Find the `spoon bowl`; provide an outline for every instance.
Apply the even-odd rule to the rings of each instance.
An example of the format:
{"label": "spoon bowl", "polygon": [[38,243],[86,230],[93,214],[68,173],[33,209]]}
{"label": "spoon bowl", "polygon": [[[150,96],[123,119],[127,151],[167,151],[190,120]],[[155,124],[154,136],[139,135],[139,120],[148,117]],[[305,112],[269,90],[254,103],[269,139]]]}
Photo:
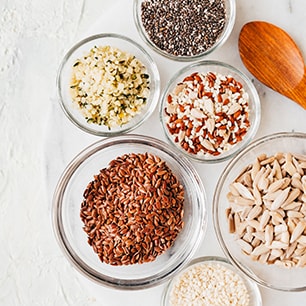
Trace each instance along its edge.
{"label": "spoon bowl", "polygon": [[261,21],[253,21],[244,25],[240,33],[238,46],[241,59],[248,70],[260,81],[267,86],[285,96],[296,102],[306,109],[306,72],[304,60],[300,50],[292,38],[282,29],[270,23]]}

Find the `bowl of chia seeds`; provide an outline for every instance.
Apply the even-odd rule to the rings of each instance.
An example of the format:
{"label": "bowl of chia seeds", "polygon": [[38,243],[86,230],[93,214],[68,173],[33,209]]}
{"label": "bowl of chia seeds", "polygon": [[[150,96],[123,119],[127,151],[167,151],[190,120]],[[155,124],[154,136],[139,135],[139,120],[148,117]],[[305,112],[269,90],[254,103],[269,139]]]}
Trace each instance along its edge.
{"label": "bowl of chia seeds", "polygon": [[64,57],[59,68],[57,83],[60,104],[67,117],[78,127],[84,131],[99,136],[113,136],[128,132],[142,124],[153,112],[157,105],[160,92],[160,79],[157,66],[145,49],[128,37],[112,33],[105,33],[85,38],[72,47]]}
{"label": "bowl of chia seeds", "polygon": [[177,72],[168,83],[161,97],[160,112],[160,119],[166,136],[171,144],[179,151],[195,161],[211,163],[224,161],[234,156],[241,150],[254,138],[260,123],[261,113],[260,100],[255,87],[249,78],[231,65],[217,61],[201,61],[187,65]]}
{"label": "bowl of chia seeds", "polygon": [[210,53],[225,42],[229,36],[233,28],[236,14],[236,5],[235,0],[218,0],[214,1],[206,0],[184,1],[167,0],[163,1],[149,0],[134,0],[134,18],[136,26],[141,37],[151,48],[167,58],[184,61],[194,60]]}

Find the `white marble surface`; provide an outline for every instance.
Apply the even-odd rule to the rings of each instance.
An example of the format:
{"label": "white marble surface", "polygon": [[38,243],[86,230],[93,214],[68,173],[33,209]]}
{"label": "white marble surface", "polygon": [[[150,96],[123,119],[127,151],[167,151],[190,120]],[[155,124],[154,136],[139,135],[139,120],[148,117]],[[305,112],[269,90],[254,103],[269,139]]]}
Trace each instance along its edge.
{"label": "white marble surface", "polygon": [[[102,32],[117,32],[131,37],[144,45],[137,34],[132,17],[132,1],[106,0],[95,1],[91,0],[26,0],[22,2],[15,0],[0,0],[0,80],[2,96],[0,104],[0,238],[2,245],[0,249],[0,305],[99,305],[103,306],[140,305],[154,306],[159,305],[164,285],[151,289],[130,292],[120,291],[102,287],[87,280],[72,267],[63,255],[54,238],[51,219],[51,198],[56,183],[65,166],[80,150],[98,139],[79,130],[69,122],[59,107],[56,95],[55,78],[59,62],[66,51],[78,40],[91,34]],[[237,39],[242,25],[249,20],[266,20],[284,28],[296,41],[306,59],[306,42],[304,32],[306,25],[306,0],[259,0],[253,1],[237,0],[237,17],[234,29],[229,39],[218,51],[206,58],[224,61],[237,67],[250,76],[242,64],[238,54]],[[256,138],[273,132],[288,131],[299,131],[306,132],[305,110],[293,102],[281,96],[254,80],[262,102],[262,120]],[[260,288],[264,306],[306,305],[306,293],[287,293]],[[210,211],[213,194],[218,177],[226,165],[225,163],[210,165],[194,163],[205,185],[208,201],[208,210]],[[209,215],[209,222],[206,236],[196,255],[222,255],[213,230],[211,215]],[[149,51],[159,66],[163,87],[174,71],[187,64],[166,60],[153,52]],[[149,120],[133,132],[154,136],[165,139],[160,127],[157,110]]]}

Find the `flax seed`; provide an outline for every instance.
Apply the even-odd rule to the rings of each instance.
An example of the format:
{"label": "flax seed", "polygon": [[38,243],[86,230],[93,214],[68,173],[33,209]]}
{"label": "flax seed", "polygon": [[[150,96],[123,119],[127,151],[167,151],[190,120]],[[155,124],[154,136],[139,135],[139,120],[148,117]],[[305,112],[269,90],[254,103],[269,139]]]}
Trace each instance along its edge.
{"label": "flax seed", "polygon": [[84,224],[83,228],[88,237],[88,242],[99,257],[102,262],[114,265],[127,265],[152,261],[171,247],[177,236],[184,226],[183,217],[184,189],[165,162],[158,157],[149,153],[140,154],[130,153],[112,160],[107,168],[101,169],[99,175],[94,176],[94,181],[89,183],[84,193],[84,198],[80,212],[80,217]]}

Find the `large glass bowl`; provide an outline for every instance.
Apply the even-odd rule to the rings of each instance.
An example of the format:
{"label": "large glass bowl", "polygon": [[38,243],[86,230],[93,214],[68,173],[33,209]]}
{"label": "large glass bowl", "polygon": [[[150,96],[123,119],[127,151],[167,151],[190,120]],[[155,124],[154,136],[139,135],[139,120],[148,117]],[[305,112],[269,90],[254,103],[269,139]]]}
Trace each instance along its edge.
{"label": "large glass bowl", "polygon": [[[242,251],[244,247],[234,234],[229,233],[229,224],[226,214],[226,210],[229,206],[229,202],[227,198],[229,191],[229,186],[244,170],[249,165],[253,164],[261,154],[265,154],[269,157],[277,153],[289,153],[301,155],[306,155],[306,134],[302,133],[289,133],[283,132],[265,136],[253,142],[236,156],[227,166],[220,178],[217,184],[213,201],[213,207],[214,225],[218,240],[223,250],[230,261],[246,275],[261,285],[270,288],[285,291],[299,291],[306,290],[306,267],[284,267],[273,262],[267,263],[265,258],[263,262],[253,259]],[[271,212],[267,205],[263,211]],[[287,217],[284,217],[284,221],[280,222],[285,224]],[[258,221],[262,216],[262,214],[258,216]],[[281,249],[285,252],[287,247]],[[274,238],[277,233],[275,231]],[[293,244],[289,243],[289,247]]]}
{"label": "large glass bowl", "polygon": [[[156,64],[152,58],[144,48],[130,38],[118,34],[110,33],[104,33],[86,38],[79,42],[70,49],[64,57],[60,65],[57,78],[57,87],[61,106],[64,112],[70,121],[83,131],[99,136],[113,136],[128,132],[134,129],[143,123],[153,112],[157,105],[160,92],[160,78],[158,69]],[[94,46],[100,47],[109,46],[118,49],[135,57],[145,66],[146,72],[149,76],[150,84],[150,93],[144,106],[139,113],[138,113],[127,123],[110,128],[104,124],[90,123],[76,106],[72,103],[71,90],[70,88],[71,84],[72,68],[78,59],[89,53]]]}
{"label": "large glass bowl", "polygon": [[[228,159],[234,156],[248,144],[255,136],[259,126],[261,117],[261,109],[260,100],[256,89],[250,79],[236,68],[228,64],[218,61],[206,60],[193,63],[186,66],[174,74],[174,75],[168,83],[162,94],[160,108],[160,119],[165,133],[170,143],[179,151],[195,161],[211,163],[220,162]],[[208,154],[195,154],[184,149],[180,141],[177,142],[168,127],[169,120],[169,116],[166,115],[166,110],[170,103],[168,99],[169,94],[175,92],[177,87],[181,86],[184,79],[198,73],[207,74],[211,72],[225,76],[231,76],[243,86],[244,90],[248,95],[248,116],[249,126],[246,133],[241,141],[231,146],[218,155]],[[217,102],[214,100],[214,114],[207,117],[217,121],[218,117]],[[200,104],[207,97],[194,97],[189,99],[192,100]],[[205,124],[202,123],[207,131],[208,122],[207,118],[205,118]],[[184,132],[187,128],[187,123],[184,122]],[[229,120],[225,119],[225,125],[228,124]],[[231,104],[223,105],[224,109]],[[185,120],[183,115],[179,114],[183,120]],[[178,107],[176,113],[181,112]],[[204,110],[201,106],[201,112]],[[213,134],[217,129],[215,127]],[[188,142],[185,137],[184,141]],[[218,103],[219,107],[222,103]],[[195,137],[192,133],[191,137]],[[197,120],[192,121],[197,123]],[[208,136],[202,136],[208,138]]]}
{"label": "large glass bowl", "polygon": [[[60,178],[54,194],[53,203],[53,216],[54,230],[59,244],[65,255],[75,268],[90,279],[102,285],[123,289],[140,289],[153,286],[161,283],[172,277],[186,265],[192,257],[205,233],[207,220],[205,191],[200,179],[194,168],[186,158],[174,152],[171,147],[159,140],[149,137],[134,135],[121,135],[99,141],[88,147],[73,159]],[[80,210],[84,191],[88,183],[93,180],[93,176],[99,173],[100,169],[107,167],[110,161],[127,153],[145,153],[147,152],[156,155],[166,162],[185,189],[184,212],[184,226],[177,237],[173,245],[164,253],[160,255],[153,261],[148,263],[117,266],[102,263],[87,241],[87,236],[83,230],[83,224],[80,218]]]}
{"label": "large glass bowl", "polygon": [[[225,24],[222,31],[214,43],[210,47],[205,50],[193,55],[175,55],[161,47],[156,44],[152,39],[146,30],[143,23],[142,18],[142,4],[145,2],[151,2],[147,0],[134,0],[134,20],[138,31],[143,40],[155,51],[169,59],[181,61],[193,61],[198,59],[212,52],[218,48],[227,40],[231,33],[235,22],[236,12],[236,0],[224,0],[225,14]],[[153,19],[155,15],[151,14],[152,18],[151,23],[156,30],[158,26],[158,21]],[[182,40],[182,29],[179,29],[177,35],[174,34],[175,38]],[[167,20],[167,16],[162,16],[160,17],[156,15],[156,17],[160,19]],[[175,0],[174,2],[179,5],[181,3]],[[183,12],[180,8],[181,16],[183,16]],[[203,18],[203,23],[207,22]],[[186,20],[188,24],[191,20]],[[205,39],[203,36],[201,40]],[[211,20],[208,17],[207,20]]]}
{"label": "large glass bowl", "polygon": [[[248,306],[261,306],[262,302],[261,295],[257,284],[249,279],[242,273],[238,270],[226,259],[221,257],[215,256],[207,256],[203,257],[200,257],[193,260],[179,273],[169,282],[166,288],[162,297],[162,305],[167,306],[174,305],[171,302],[172,296],[176,290],[176,285],[179,280],[185,275],[186,276],[190,271],[199,267],[217,267],[217,271],[220,271],[220,269],[224,269],[228,271],[237,277],[244,285],[247,291],[249,302]],[[209,290],[206,286],[209,280],[203,279],[203,284],[201,282],[202,292],[208,292]],[[200,294],[196,289],[192,292],[188,292],[190,296]],[[230,301],[223,301],[226,305],[230,305]],[[181,288],[184,290],[183,294],[186,294],[186,288]],[[226,284],[222,284],[224,290],[225,288]],[[214,279],[214,275],[212,273],[211,278]],[[215,277],[220,277],[217,273]],[[231,286],[232,282],[227,285]]]}

